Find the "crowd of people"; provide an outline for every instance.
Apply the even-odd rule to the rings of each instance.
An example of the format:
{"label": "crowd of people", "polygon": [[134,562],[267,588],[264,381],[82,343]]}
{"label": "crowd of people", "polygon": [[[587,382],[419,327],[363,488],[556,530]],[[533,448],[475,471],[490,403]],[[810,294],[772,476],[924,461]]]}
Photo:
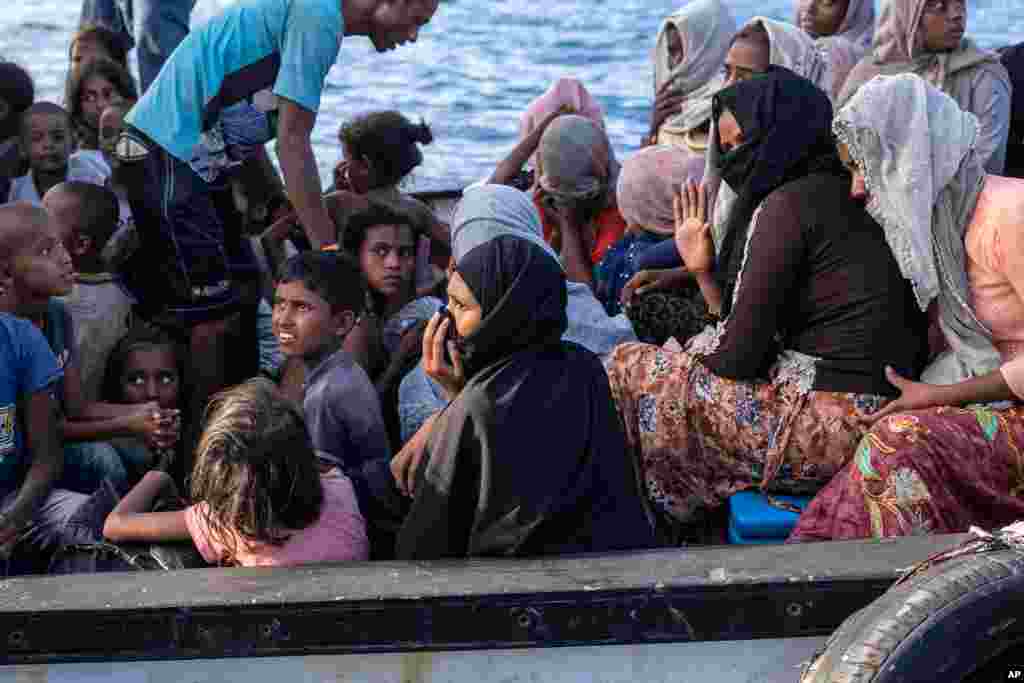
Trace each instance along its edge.
{"label": "crowd of people", "polygon": [[[872,0],[798,0],[792,24],[759,16],[740,26],[723,0],[693,0],[665,19],[654,41],[651,124],[638,152],[617,160],[599,101],[576,78],[560,78],[522,113],[517,144],[443,216],[405,190],[434,133],[397,111],[371,111],[341,125],[333,186],[323,191],[310,140],[324,84],[344,36],[366,35],[380,52],[414,40],[438,8],[437,0],[243,0],[189,32],[190,1],[120,3],[89,0],[71,42],[64,101],[38,101],[30,71],[10,61],[0,68],[0,412],[0,548],[8,575],[76,570],[67,553],[122,544],[192,545],[207,565],[284,566],[327,561],[542,555],[638,549],[717,540],[712,521],[740,490],[813,496],[788,542],[954,532],[1024,519],[1024,180],[1024,106],[1014,100],[1013,80],[1024,77],[1024,51],[983,51],[967,36],[965,0],[885,0],[877,21]],[[139,82],[125,57],[138,47]]]}

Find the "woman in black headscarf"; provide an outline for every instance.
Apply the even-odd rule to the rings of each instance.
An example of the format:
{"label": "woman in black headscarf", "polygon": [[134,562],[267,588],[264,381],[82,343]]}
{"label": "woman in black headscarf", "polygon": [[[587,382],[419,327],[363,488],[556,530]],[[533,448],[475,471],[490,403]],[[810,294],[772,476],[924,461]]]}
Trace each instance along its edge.
{"label": "woman in black headscarf", "polygon": [[860,420],[897,391],[884,379],[884,366],[902,367],[915,376],[923,359],[923,322],[879,226],[849,194],[850,178],[835,154],[831,134],[832,109],[827,96],[808,81],[781,67],[773,67],[769,72],[726,88],[715,97],[713,111],[722,178],[738,195],[716,256],[703,193],[691,183],[676,199],[676,245],[686,266],[695,276],[710,310],[721,315],[721,322],[690,341],[684,351],[634,344],[620,346],[607,363],[611,386],[648,491],[658,507],[680,523],[690,522],[700,510],[720,506],[733,492],[752,487],[791,493],[810,493],[821,487],[851,456],[864,428]]}
{"label": "woman in black headscarf", "polygon": [[[566,276],[550,250],[526,238],[505,234],[482,242],[459,258],[448,287],[450,320],[435,316],[425,333],[428,341],[454,337],[449,349],[465,383],[433,422],[425,456],[416,477],[415,499],[397,538],[396,556],[400,559],[509,555],[522,556],[643,548],[654,545],[654,536],[620,423],[616,417],[605,373],[596,355],[561,338],[566,329]],[[438,359],[427,358],[428,368]]]}

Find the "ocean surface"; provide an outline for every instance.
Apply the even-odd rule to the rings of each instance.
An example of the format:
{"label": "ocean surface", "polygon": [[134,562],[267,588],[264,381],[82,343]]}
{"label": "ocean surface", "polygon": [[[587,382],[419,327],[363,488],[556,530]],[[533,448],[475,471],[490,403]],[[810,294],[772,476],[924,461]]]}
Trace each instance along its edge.
{"label": "ocean surface", "polygon": [[[336,133],[340,123],[359,113],[376,109],[397,109],[413,119],[423,118],[432,126],[435,141],[424,149],[425,162],[412,175],[407,189],[444,189],[458,187],[488,175],[495,164],[514,145],[520,111],[560,76],[579,77],[605,108],[609,134],[619,158],[635,150],[648,125],[652,91],[651,51],[662,19],[684,3],[647,0],[443,0],[439,9],[416,43],[379,56],[365,37],[346,38],[337,62],[330,73],[314,135],[314,146],[323,179],[330,183],[330,170],[341,155]],[[68,60],[67,45],[78,21],[80,7],[76,0],[14,0],[0,16],[0,56],[25,65],[34,76],[40,98],[61,101]],[[969,0],[968,34],[984,46],[996,47],[1024,40],[1024,4],[1019,0]],[[731,6],[739,23],[757,14],[792,21],[794,0],[736,0]],[[232,0],[199,0],[194,21]]]}

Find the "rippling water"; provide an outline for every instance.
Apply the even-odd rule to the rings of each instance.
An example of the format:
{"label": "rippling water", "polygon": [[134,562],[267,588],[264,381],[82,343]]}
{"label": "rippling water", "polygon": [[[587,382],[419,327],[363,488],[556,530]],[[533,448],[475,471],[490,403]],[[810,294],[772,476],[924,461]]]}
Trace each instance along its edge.
{"label": "rippling water", "polygon": [[[647,128],[652,85],[650,54],[661,19],[683,3],[647,0],[443,0],[440,9],[417,43],[379,56],[365,38],[346,38],[337,63],[331,71],[314,135],[315,150],[324,179],[341,153],[335,137],[340,122],[357,113],[377,108],[396,108],[413,118],[423,116],[432,126],[436,141],[425,149],[425,162],[414,174],[412,185],[418,189],[437,189],[461,186],[488,174],[515,141],[519,113],[556,78],[567,74],[581,79],[605,107],[611,140],[620,156],[634,149]],[[60,101],[67,60],[67,42],[78,20],[77,0],[15,0],[0,17],[0,55],[26,65],[33,75],[42,98]],[[970,0],[969,33],[984,46],[994,47],[1024,40],[1024,5],[1017,0]],[[758,13],[785,20],[791,19],[793,2],[739,0],[731,4],[739,22]]]}

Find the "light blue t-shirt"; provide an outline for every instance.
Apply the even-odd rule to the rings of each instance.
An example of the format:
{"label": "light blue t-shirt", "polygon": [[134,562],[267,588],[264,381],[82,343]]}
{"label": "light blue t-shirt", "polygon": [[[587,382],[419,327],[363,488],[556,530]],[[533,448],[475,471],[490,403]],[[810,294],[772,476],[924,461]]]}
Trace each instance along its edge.
{"label": "light blue t-shirt", "polygon": [[[326,76],[337,58],[344,33],[344,23],[340,0],[241,0],[186,36],[168,59],[158,76],[125,119],[175,157],[187,163],[194,158],[203,133],[214,129],[223,110],[266,89],[315,113],[318,109]],[[274,106],[265,102],[273,98],[252,99],[257,107]]]}

